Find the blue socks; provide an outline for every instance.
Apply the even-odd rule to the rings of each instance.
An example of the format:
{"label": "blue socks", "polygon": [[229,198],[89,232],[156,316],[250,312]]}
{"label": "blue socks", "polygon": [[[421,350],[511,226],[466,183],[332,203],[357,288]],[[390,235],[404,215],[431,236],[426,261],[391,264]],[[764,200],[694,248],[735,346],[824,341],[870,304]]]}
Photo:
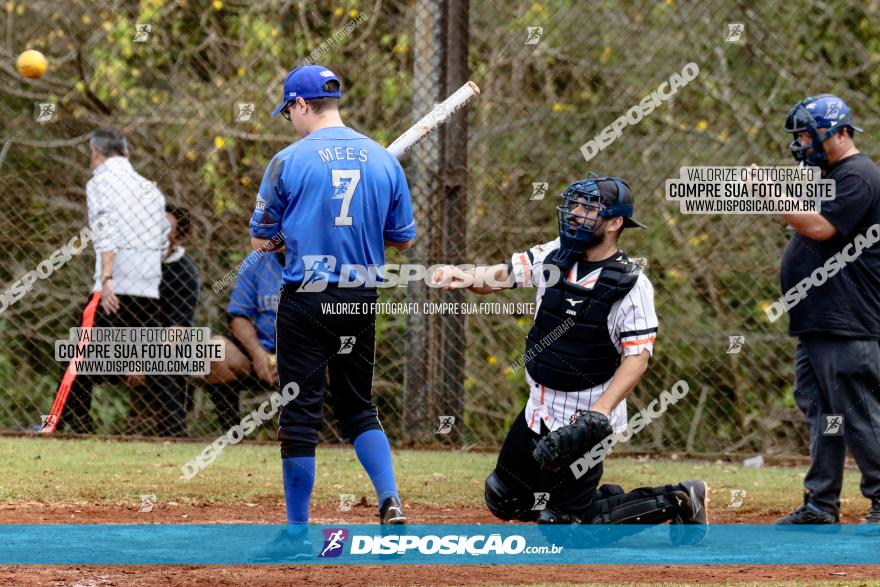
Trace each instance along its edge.
{"label": "blue socks", "polygon": [[315,477],[315,456],[303,457],[290,457],[282,459],[283,479],[287,516],[287,524],[291,525],[308,523],[309,517],[309,505]]}
{"label": "blue socks", "polygon": [[368,474],[374,486],[378,499],[379,508],[387,498],[392,496],[399,497],[392,463],[390,445],[383,430],[373,429],[365,432],[358,436],[353,443],[356,454],[363,467]]}
{"label": "blue socks", "polygon": [[[354,440],[354,448],[358,458],[373,483],[378,499],[379,507],[389,497],[398,495],[392,463],[390,445],[383,430],[374,429],[361,434]],[[288,525],[303,525],[309,522],[309,505],[315,479],[315,456],[301,456],[282,458],[283,481]]]}

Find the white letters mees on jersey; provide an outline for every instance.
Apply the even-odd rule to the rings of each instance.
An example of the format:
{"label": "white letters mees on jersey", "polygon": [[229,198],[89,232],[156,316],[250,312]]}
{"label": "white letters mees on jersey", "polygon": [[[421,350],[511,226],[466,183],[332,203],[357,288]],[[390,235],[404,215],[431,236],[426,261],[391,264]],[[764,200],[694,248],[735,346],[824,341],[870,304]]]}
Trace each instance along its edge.
{"label": "white letters mees on jersey", "polygon": [[366,149],[359,149],[356,154],[354,147],[330,147],[316,151],[322,162],[326,163],[330,161],[358,161],[363,163],[368,161],[368,153]]}

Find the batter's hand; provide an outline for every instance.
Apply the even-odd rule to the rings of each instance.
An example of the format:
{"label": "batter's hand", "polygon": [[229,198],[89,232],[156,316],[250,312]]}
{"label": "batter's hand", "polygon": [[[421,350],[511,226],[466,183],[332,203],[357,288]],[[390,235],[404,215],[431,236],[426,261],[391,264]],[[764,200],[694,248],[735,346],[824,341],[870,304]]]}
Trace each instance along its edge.
{"label": "batter's hand", "polygon": [[594,411],[587,411],[581,415],[570,424],[559,428],[543,437],[537,444],[533,452],[533,457],[541,467],[553,471],[557,471],[590,451],[594,446],[613,433],[609,420],[604,414]]}

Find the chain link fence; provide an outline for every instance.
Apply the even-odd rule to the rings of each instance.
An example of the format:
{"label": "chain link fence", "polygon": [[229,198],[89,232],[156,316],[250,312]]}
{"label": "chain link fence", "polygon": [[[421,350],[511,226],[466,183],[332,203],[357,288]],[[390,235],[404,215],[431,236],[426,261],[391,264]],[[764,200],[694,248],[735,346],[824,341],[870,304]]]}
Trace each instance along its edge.
{"label": "chain link fence", "polygon": [[[626,230],[621,245],[631,257],[645,257],[661,324],[650,369],[630,400],[631,409],[641,409],[680,378],[689,382],[691,393],[629,443],[639,450],[695,454],[760,452],[787,455],[807,452],[806,431],[793,400],[794,342],[785,334],[785,320],[770,324],[762,308],[779,296],[778,265],[788,234],[776,217],[762,216],[682,215],[664,196],[664,184],[684,165],[791,164],[781,126],[789,107],[808,93],[833,92],[848,101],[865,133],[858,138],[866,152],[879,123],[877,2],[786,3],[709,0],[698,2],[458,2],[451,0],[325,3],[143,0],[60,5],[51,1],[7,2],[2,13],[0,172],[0,283],[4,284],[0,318],[0,430],[36,430],[52,405],[65,366],[55,361],[54,343],[79,323],[94,277],[95,252],[90,244],[48,274],[37,267],[88,226],[85,185],[91,179],[89,141],[95,128],[114,126],[126,134],[133,168],[189,219],[190,232],[181,243],[201,278],[193,323],[233,341],[243,363],[213,383],[202,378],[162,384],[121,378],[96,383],[91,410],[94,434],[183,434],[161,424],[183,409],[189,436],[214,436],[275,391],[255,364],[267,360],[231,321],[230,297],[235,289],[252,305],[236,314],[247,321],[272,308],[269,260],[240,270],[250,250],[247,226],[260,180],[272,155],[295,139],[289,124],[270,117],[290,67],[312,61],[332,68],[343,81],[342,115],[347,124],[386,145],[469,78],[482,88],[482,96],[404,159],[420,234],[413,250],[389,253],[389,263],[496,263],[556,236],[555,195],[590,171],[622,176],[634,189],[637,216],[650,230]],[[475,313],[388,312],[378,316],[374,396],[388,434],[397,445],[497,446],[528,395],[523,370],[510,367],[523,354],[535,291],[521,288],[483,299],[414,284],[381,291],[380,301],[397,303],[510,302]],[[691,62],[700,74],[586,160],[582,147]],[[27,47],[50,56],[48,74],[26,82],[14,69],[15,57]],[[340,442],[331,414],[322,440]],[[242,292],[242,273],[252,271],[255,291]],[[146,223],[117,229],[136,240]],[[164,298],[158,306],[179,308],[184,300]],[[254,436],[271,439],[275,431],[266,424]]]}

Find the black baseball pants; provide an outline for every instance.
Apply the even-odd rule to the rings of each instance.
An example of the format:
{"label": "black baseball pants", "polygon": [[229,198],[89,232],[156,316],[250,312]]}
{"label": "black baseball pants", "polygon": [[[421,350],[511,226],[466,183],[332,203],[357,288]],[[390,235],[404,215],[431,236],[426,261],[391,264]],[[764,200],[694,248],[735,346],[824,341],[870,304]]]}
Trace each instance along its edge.
{"label": "black baseball pants", "polygon": [[[581,477],[576,479],[568,466],[554,472],[541,468],[531,454],[538,440],[549,432],[542,421],[542,434],[536,434],[527,426],[524,409],[515,419],[506,437],[500,452],[496,466],[495,473],[499,480],[510,490],[527,498],[535,493],[549,493],[549,500],[546,507],[556,512],[578,515],[584,512],[594,499],[603,471],[602,462],[590,469]],[[536,519],[540,511],[534,511],[531,515]]]}
{"label": "black baseball pants", "polygon": [[359,288],[340,289],[331,285],[323,292],[296,292],[297,284],[287,284],[282,290],[276,321],[276,339],[277,363],[281,390],[291,381],[299,386],[299,395],[282,408],[278,436],[281,443],[282,458],[314,455],[324,417],[325,371],[329,371],[329,383],[333,412],[343,436],[352,442],[363,432],[381,428],[376,408],[372,401],[372,383],[375,349],[375,305],[378,295],[375,289]]}

